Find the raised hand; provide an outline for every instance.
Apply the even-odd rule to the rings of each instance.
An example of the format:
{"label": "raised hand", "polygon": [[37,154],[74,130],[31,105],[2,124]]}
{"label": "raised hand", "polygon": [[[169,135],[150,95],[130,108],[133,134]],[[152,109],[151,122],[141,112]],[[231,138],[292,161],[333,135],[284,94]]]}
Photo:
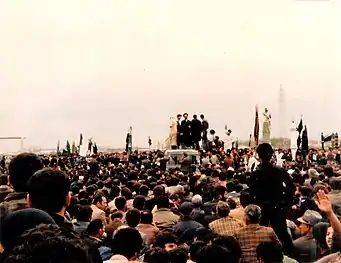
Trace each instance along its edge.
{"label": "raised hand", "polygon": [[319,190],[319,192],[317,194],[317,201],[316,203],[319,209],[327,214],[333,213],[332,212],[332,204],[328,197],[323,190]]}

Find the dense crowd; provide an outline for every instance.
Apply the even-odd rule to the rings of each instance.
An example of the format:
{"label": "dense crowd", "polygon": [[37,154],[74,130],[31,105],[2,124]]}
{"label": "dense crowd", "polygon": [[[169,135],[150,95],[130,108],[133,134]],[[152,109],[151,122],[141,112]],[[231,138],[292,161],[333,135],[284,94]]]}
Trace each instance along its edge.
{"label": "dense crowd", "polygon": [[182,263],[191,262],[202,263],[225,262],[233,263],[242,262],[248,263],[259,262],[269,263],[290,262],[341,262],[341,222],[341,183],[340,154],[338,150],[313,150],[303,158],[298,151],[297,160],[292,160],[290,151],[277,149],[275,153],[269,144],[260,144],[257,149],[232,149],[227,151],[212,146],[207,153],[200,150],[200,161],[194,170],[191,165],[167,170],[167,159],[162,151],[124,153],[101,153],[87,158],[76,155],[68,156],[39,156],[29,153],[19,154],[6,163],[4,158],[1,162],[0,191],[0,206],[1,226],[0,231],[1,253],[0,262],[13,263],[45,263],[122,262],[136,261],[150,263]]}

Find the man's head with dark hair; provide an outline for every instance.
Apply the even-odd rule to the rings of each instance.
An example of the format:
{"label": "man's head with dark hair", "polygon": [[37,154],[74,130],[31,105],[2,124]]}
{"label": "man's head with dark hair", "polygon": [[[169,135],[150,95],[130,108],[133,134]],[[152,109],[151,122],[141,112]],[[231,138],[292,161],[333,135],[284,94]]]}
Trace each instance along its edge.
{"label": "man's head with dark hair", "polygon": [[120,187],[116,185],[115,185],[111,187],[110,196],[110,197],[112,200],[119,196],[121,191]]}
{"label": "man's head with dark hair", "polygon": [[188,253],[182,248],[179,247],[175,249],[170,251],[169,253],[170,257],[170,262],[181,263],[186,263],[188,259]]}
{"label": "man's head with dark hair", "polygon": [[38,209],[29,208],[27,209],[22,209],[8,214],[1,223],[1,229],[0,231],[1,235],[1,239],[0,241],[5,251],[7,252],[13,249],[13,248],[17,243],[22,235],[24,233],[28,230],[36,227],[41,224],[55,224],[55,222],[50,215],[43,211]]}
{"label": "man's head with dark hair", "polygon": [[65,213],[65,209],[70,203],[70,196],[69,192],[70,188],[70,181],[66,175],[66,174],[61,171],[49,168],[45,168],[38,171],[28,180],[27,186],[28,194],[29,192],[28,200],[31,206],[35,208],[43,210],[51,214]]}
{"label": "man's head with dark hair", "polygon": [[181,204],[179,208],[179,211],[183,217],[187,217],[187,218],[191,216],[193,212],[194,206],[191,202],[185,202]]}
{"label": "man's head with dark hair", "polygon": [[146,199],[144,196],[140,195],[136,196],[135,195],[133,202],[133,207],[139,210],[143,210],[145,209]]}
{"label": "man's head with dark hair", "polygon": [[216,186],[213,190],[213,197],[218,200],[220,200],[224,198],[225,194],[227,191],[226,187],[222,186]]}
{"label": "man's head with dark hair", "polygon": [[201,113],[200,118],[203,120],[205,118],[203,113],[202,115]]}
{"label": "man's head with dark hair", "polygon": [[121,196],[122,197],[117,197],[115,200],[115,204],[116,208],[120,211],[125,211],[126,209],[127,201],[125,197]]}
{"label": "man's head with dark hair", "polygon": [[247,191],[242,191],[240,194],[240,205],[244,208],[250,204],[252,203],[252,199],[250,193]]}
{"label": "man's head with dark hair", "polygon": [[153,247],[157,247],[165,249],[168,251],[175,249],[177,246],[178,241],[176,236],[170,231],[166,231],[166,230],[158,233],[155,237]]}
{"label": "man's head with dark hair", "polygon": [[115,219],[119,219],[119,220],[123,219],[123,215],[124,216],[121,212],[116,212],[112,213],[110,217],[113,222]]}
{"label": "man's head with dark hair", "polygon": [[146,210],[146,211],[141,212],[141,224],[153,224],[153,214],[151,212]]}
{"label": "man's head with dark hair", "polygon": [[170,262],[170,256],[168,252],[164,249],[162,248],[157,247],[147,250],[147,252],[145,253],[144,262],[147,263],[158,263],[163,262],[161,263],[166,263]]}
{"label": "man's head with dark hair", "polygon": [[202,241],[196,241],[192,243],[189,250],[190,258],[191,261],[196,262],[197,262],[198,258],[198,255],[200,251],[204,246],[205,248],[206,243]]}
{"label": "man's head with dark hair", "polygon": [[260,262],[267,263],[279,263],[283,262],[283,257],[282,247],[281,245],[274,242],[263,242],[258,246],[256,250],[257,254],[257,258]]}
{"label": "man's head with dark hair", "polygon": [[223,246],[221,246],[213,244],[214,245],[208,245],[202,248],[199,253],[197,258],[197,262],[195,263],[204,263],[221,262],[222,258],[225,262],[237,263],[238,262],[233,262],[233,252]]}
{"label": "man's head with dark hair", "polygon": [[228,207],[232,210],[236,209],[237,208],[237,204],[235,200],[231,198],[230,197],[227,201]]}
{"label": "man's head with dark hair", "polygon": [[89,199],[89,194],[85,191],[80,191],[78,195],[78,198],[81,199]]}
{"label": "man's head with dark hair", "polygon": [[94,219],[94,220],[90,222],[88,226],[86,231],[89,236],[91,236],[96,237],[100,239],[103,235],[104,231],[104,225],[102,220],[100,219]]}
{"label": "man's head with dark hair", "polygon": [[92,197],[95,193],[96,191],[97,190],[95,185],[90,185],[86,187],[86,191],[88,194],[88,195]]}
{"label": "man's head with dark hair", "polygon": [[165,196],[162,196],[158,197],[158,198],[156,202],[157,209],[165,208],[169,209],[170,205],[169,198]]}
{"label": "man's head with dark hair", "polygon": [[100,209],[104,211],[107,207],[108,203],[107,205],[107,200],[105,196],[102,193],[98,192],[97,192],[94,197],[93,202],[93,204],[99,208]]}
{"label": "man's head with dark hair", "polygon": [[132,192],[129,188],[125,187],[124,186],[121,190],[121,195],[123,196],[128,200],[132,199]]}
{"label": "man's head with dark hair", "polygon": [[9,179],[11,184],[16,192],[27,192],[26,186],[27,182],[32,175],[36,172],[44,167],[41,158],[34,154],[30,153],[21,153],[12,159],[10,163],[8,168],[9,172]]}
{"label": "man's head with dark hair", "polygon": [[77,185],[73,185],[71,188],[72,195],[74,195],[74,196],[79,194],[80,190],[79,186]]}
{"label": "man's head with dark hair", "polygon": [[91,207],[86,205],[78,205],[77,207],[77,211],[76,218],[78,222],[90,222],[91,220],[92,215],[93,211]]}
{"label": "man's head with dark hair", "polygon": [[141,217],[140,211],[136,209],[131,209],[126,213],[126,217],[127,225],[130,227],[135,227],[140,223]]}
{"label": "man's head with dark hair", "polygon": [[257,153],[259,157],[263,163],[269,163],[273,156],[274,151],[271,145],[267,143],[261,143],[257,148]]}
{"label": "man's head with dark hair", "polygon": [[238,263],[239,262],[242,255],[242,250],[239,243],[235,237],[231,236],[226,236],[222,237],[218,237],[213,240],[213,244],[225,247],[227,249],[232,252],[231,259],[231,261],[230,262],[234,263]]}
{"label": "man's head with dark hair", "polygon": [[22,235],[20,240],[14,248],[5,256],[4,262],[11,263],[26,263],[49,262],[53,261],[55,263],[92,263],[91,255],[89,253],[89,249],[82,239],[81,239],[73,233],[63,228],[59,228],[52,225],[41,225],[28,231]]}
{"label": "man's head with dark hair", "polygon": [[104,187],[104,182],[102,181],[98,181],[96,185],[98,186],[98,189],[103,189]]}
{"label": "man's head with dark hair", "polygon": [[303,187],[300,187],[301,196],[304,197],[310,197],[308,198],[312,197],[312,193],[313,193],[312,189],[306,186],[301,186]]}
{"label": "man's head with dark hair", "polygon": [[146,197],[148,196],[149,190],[148,186],[144,185],[141,185],[139,189],[139,194]]}
{"label": "man's head with dark hair", "polygon": [[129,260],[135,260],[142,246],[143,242],[141,235],[138,230],[137,230],[133,228],[123,228],[119,230],[118,231],[115,235],[112,242],[112,251],[114,255],[116,254],[124,256]]}
{"label": "man's head with dark hair", "polygon": [[155,198],[157,198],[165,194],[165,190],[163,186],[159,185],[157,187],[156,185],[154,189],[153,190],[153,191]]}

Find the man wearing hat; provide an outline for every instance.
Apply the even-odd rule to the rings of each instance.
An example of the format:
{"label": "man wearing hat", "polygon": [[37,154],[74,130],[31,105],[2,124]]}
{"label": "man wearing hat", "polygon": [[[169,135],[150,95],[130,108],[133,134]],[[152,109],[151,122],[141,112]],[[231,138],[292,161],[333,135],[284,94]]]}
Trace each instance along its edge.
{"label": "man wearing hat", "polygon": [[192,220],[193,211],[194,207],[192,203],[190,202],[185,202],[180,205],[179,211],[181,215],[180,221],[175,225],[173,227],[173,231],[176,236],[184,243],[185,243],[189,242],[193,240],[197,229],[202,228],[204,228],[204,226],[196,221]]}
{"label": "man wearing hat", "polygon": [[317,249],[317,245],[312,233],[313,227],[322,220],[322,216],[318,212],[311,210],[307,210],[302,217],[298,219],[300,223],[299,229],[302,236],[296,240],[294,242],[295,251],[294,256],[297,261],[303,263],[308,262],[312,262],[316,261],[317,257],[316,253]]}

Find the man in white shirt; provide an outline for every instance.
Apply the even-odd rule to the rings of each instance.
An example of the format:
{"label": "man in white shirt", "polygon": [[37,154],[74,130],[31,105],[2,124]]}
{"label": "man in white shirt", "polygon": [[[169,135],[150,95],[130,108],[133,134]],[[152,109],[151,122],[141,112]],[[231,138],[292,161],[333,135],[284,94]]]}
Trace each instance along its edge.
{"label": "man in white shirt", "polygon": [[252,172],[255,171],[255,170],[259,164],[260,163],[257,158],[255,153],[253,153],[249,160],[248,164],[247,169],[248,172]]}
{"label": "man in white shirt", "polygon": [[276,151],[275,156],[276,154],[276,165],[280,167],[283,167],[283,161],[284,163],[283,156],[284,154],[282,152]]}
{"label": "man in white shirt", "polygon": [[234,146],[236,140],[234,136],[233,137],[232,132],[229,128],[229,130],[227,130],[227,127],[225,127],[224,145],[224,151],[226,152],[227,150],[231,150]]}

